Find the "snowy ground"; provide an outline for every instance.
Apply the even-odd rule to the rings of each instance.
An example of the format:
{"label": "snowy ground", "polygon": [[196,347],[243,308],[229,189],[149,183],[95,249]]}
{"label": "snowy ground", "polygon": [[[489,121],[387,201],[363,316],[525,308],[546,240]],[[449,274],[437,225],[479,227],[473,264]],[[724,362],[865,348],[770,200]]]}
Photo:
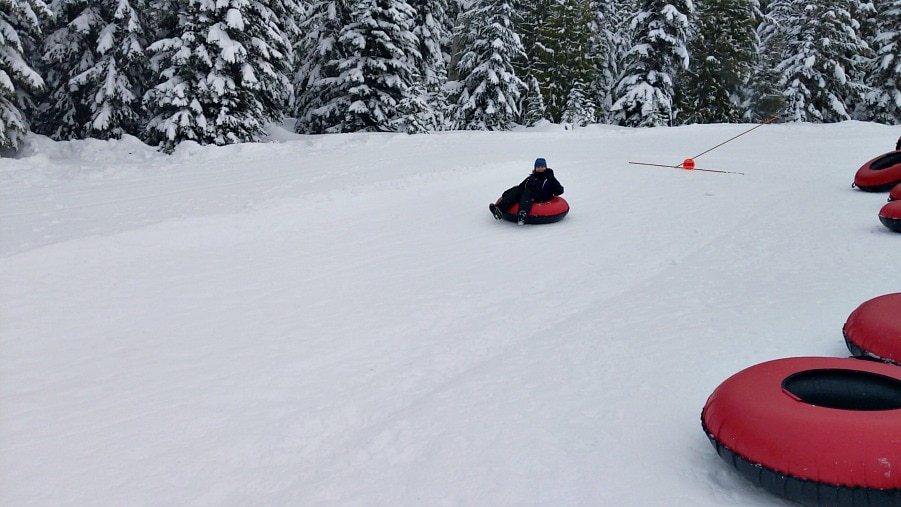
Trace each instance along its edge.
{"label": "snowy ground", "polygon": [[[709,394],[727,377],[753,364],[790,356],[848,356],[840,329],[852,310],[868,299],[901,290],[901,235],[884,228],[876,216],[886,196],[851,189],[854,173],[866,161],[893,148],[899,128],[851,121],[827,125],[766,125],[697,159],[697,167],[746,172],[736,175],[629,165],[629,161],[676,164],[750,128],[747,124],[645,129],[598,126],[573,130],[551,125],[505,133],[458,132],[416,136],[380,134],[298,136],[274,127],[270,143],[217,147],[184,146],[168,157],[133,140],[54,143],[35,135],[19,158],[0,161],[0,505],[348,505],[421,506],[455,505],[766,506],[784,503],[740,478],[715,453],[700,427],[700,411]],[[527,175],[535,157],[546,157],[564,186],[573,211],[558,224],[521,227],[493,220],[486,205]]]}

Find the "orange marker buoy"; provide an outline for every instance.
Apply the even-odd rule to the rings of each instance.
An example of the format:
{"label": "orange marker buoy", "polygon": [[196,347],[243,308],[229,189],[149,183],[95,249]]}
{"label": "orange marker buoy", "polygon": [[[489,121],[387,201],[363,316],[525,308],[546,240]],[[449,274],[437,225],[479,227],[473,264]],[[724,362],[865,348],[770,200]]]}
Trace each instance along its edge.
{"label": "orange marker buoy", "polygon": [[682,166],[684,169],[689,170],[693,170],[695,167],[695,163],[693,159],[692,158],[688,158],[683,161]]}

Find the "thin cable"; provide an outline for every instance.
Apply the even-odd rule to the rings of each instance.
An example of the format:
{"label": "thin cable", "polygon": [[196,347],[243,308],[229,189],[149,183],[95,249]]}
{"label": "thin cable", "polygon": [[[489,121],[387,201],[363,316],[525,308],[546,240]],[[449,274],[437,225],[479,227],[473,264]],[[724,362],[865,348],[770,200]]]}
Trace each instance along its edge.
{"label": "thin cable", "polygon": [[691,158],[695,159],[729,142],[758,128],[762,126],[770,123],[776,120],[778,116],[774,116],[748,130],[729,139]]}
{"label": "thin cable", "polygon": [[[675,166],[670,165],[649,163],[637,162],[628,162],[629,164],[669,168],[684,169],[681,165]],[[744,175],[744,173],[742,172],[721,170],[715,169],[693,168],[692,171],[699,171],[719,173],[733,174],[737,174]]]}

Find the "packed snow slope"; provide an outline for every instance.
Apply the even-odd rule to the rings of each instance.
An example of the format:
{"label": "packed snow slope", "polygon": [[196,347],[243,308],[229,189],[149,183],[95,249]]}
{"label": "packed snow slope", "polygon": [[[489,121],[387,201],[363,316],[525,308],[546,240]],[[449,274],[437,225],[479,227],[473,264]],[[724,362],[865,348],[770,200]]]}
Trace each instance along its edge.
{"label": "packed snow slope", "polygon": [[[734,373],[760,362],[792,356],[848,356],[840,329],[850,313],[867,299],[901,290],[901,236],[883,227],[876,216],[887,196],[852,189],[853,174],[864,162],[893,148],[899,128],[867,123],[765,125],[696,159],[696,167],[745,172],[739,175],[633,165],[629,161],[675,165],[753,127],[749,125],[708,125],[646,129],[595,126],[571,130],[553,124],[507,132],[450,132],[416,136],[385,134],[301,136],[275,125],[267,143],[212,147],[185,144],[169,157],[134,140],[55,142],[33,135],[20,157],[0,162],[0,505],[350,505],[423,506],[451,505],[766,506],[784,503],[741,478],[716,455],[700,426],[700,411],[712,390]],[[522,227],[492,219],[486,205],[528,174],[536,157],[545,157],[563,185],[572,212],[560,223]]]}

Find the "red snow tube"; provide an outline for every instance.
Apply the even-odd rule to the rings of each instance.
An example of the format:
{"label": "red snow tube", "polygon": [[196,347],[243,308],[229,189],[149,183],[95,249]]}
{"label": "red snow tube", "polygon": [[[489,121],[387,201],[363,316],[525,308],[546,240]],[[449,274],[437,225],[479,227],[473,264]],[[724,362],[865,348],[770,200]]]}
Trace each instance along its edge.
{"label": "red snow tube", "polygon": [[744,477],[774,494],[808,505],[838,506],[901,507],[901,368],[883,363],[847,358],[799,357],[775,360],[750,367],[730,377],[711,394],[702,412],[702,425],[718,454]]}
{"label": "red snow tube", "polygon": [[901,200],[901,183],[897,184],[897,186],[896,184],[890,192],[888,199],[889,201],[900,200]]}
{"label": "red snow tube", "polygon": [[901,366],[901,292],[877,297],[863,303],[851,313],[843,327],[843,334],[849,350],[856,356],[870,357],[896,364]]}
{"label": "red snow tube", "polygon": [[[563,219],[568,213],[570,208],[568,202],[560,196],[556,196],[545,202],[535,202],[532,207],[529,214],[526,219],[525,223],[530,224],[541,224],[557,222]],[[519,206],[516,202],[504,215],[504,219],[516,223]]]}
{"label": "red snow tube", "polygon": [[881,192],[889,190],[901,182],[901,151],[894,151],[879,156],[871,160],[865,164],[857,171],[854,181],[854,185],[864,191],[877,192]]}
{"label": "red snow tube", "polygon": [[881,223],[890,229],[896,232],[901,232],[901,200],[895,200],[889,202],[882,207],[878,215]]}

